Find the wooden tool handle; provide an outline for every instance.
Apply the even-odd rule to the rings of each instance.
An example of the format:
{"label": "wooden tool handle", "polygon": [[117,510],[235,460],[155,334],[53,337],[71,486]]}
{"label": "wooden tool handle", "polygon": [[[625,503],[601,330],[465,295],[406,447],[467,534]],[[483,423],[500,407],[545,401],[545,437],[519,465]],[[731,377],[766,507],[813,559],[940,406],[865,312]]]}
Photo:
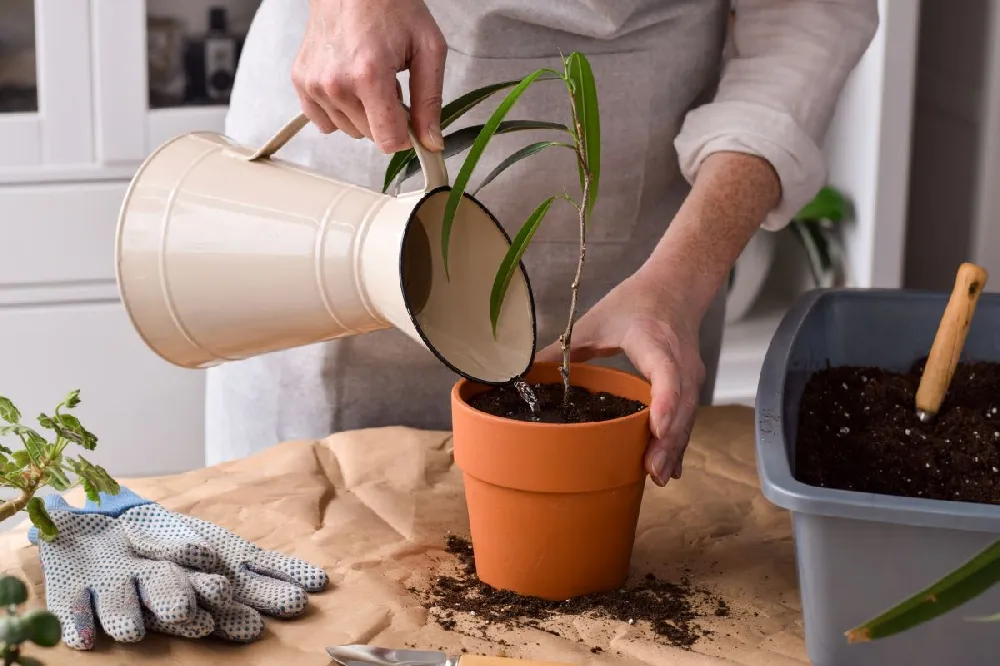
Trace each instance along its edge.
{"label": "wooden tool handle", "polygon": [[565,662],[546,662],[528,659],[521,659],[500,657],[476,656],[471,655],[462,657],[459,661],[459,666],[572,666]]}
{"label": "wooden tool handle", "polygon": [[926,364],[916,396],[916,407],[918,411],[931,416],[937,414],[946,394],[961,354],[980,294],[985,286],[988,276],[987,271],[981,267],[970,263],[962,263],[957,274],[955,284],[941,320]]}

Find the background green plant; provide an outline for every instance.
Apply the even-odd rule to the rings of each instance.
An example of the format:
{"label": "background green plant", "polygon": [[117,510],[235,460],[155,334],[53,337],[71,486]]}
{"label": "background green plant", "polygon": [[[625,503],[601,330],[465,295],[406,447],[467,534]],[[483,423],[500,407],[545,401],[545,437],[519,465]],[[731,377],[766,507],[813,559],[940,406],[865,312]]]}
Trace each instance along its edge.
{"label": "background green plant", "polygon": [[3,666],[10,666],[16,664],[23,666],[41,666],[42,662],[35,658],[21,653],[22,645],[26,642],[31,642],[41,647],[52,647],[58,644],[61,639],[61,627],[57,617],[44,609],[34,609],[22,614],[18,614],[18,607],[27,601],[28,593],[26,585],[16,576],[0,576],[0,605],[6,609],[6,614],[0,613],[0,656],[3,660]]}
{"label": "background green plant", "polygon": [[89,451],[96,449],[98,438],[82,425],[77,417],[66,412],[80,404],[79,390],[73,390],[55,408],[52,416],[42,413],[36,418],[41,428],[53,432],[55,438],[47,439],[36,430],[22,423],[20,412],[8,398],[0,396],[0,423],[0,436],[14,436],[24,447],[15,451],[0,443],[0,487],[13,488],[19,491],[16,497],[0,502],[0,520],[4,520],[23,510],[27,511],[30,520],[38,528],[40,539],[49,540],[55,537],[57,530],[46,510],[43,501],[34,495],[41,487],[48,486],[62,492],[82,483],[88,498],[98,503],[100,491],[112,495],[119,493],[119,485],[103,468],[90,462],[81,455],[74,458],[64,454],[66,447],[73,443]]}
{"label": "background green plant", "polygon": [[[583,54],[576,52],[562,58],[563,72],[545,68],[539,69],[522,78],[489,85],[465,94],[442,107],[441,125],[444,130],[468,111],[501,90],[510,90],[485,123],[461,129],[444,137],[444,156],[448,157],[469,151],[455,178],[446,203],[442,229],[442,256],[446,274],[449,278],[448,261],[451,231],[459,204],[466,194],[474,171],[492,138],[498,134],[530,130],[549,130],[559,132],[564,140],[538,141],[520,149],[500,162],[483,180],[473,192],[477,193],[507,169],[522,160],[550,148],[570,149],[575,154],[581,190],[578,201],[566,193],[556,193],[539,204],[514,238],[496,273],[490,299],[490,316],[494,334],[510,283],[532,238],[555,201],[561,200],[571,204],[577,211],[579,223],[579,253],[576,272],[571,285],[571,303],[566,326],[560,338],[563,357],[561,372],[564,385],[564,407],[568,407],[570,379],[570,345],[577,312],[577,301],[586,255],[586,236],[590,215],[598,197],[601,163],[601,134],[596,82],[589,62]],[[570,124],[526,120],[510,121],[504,119],[522,94],[533,85],[545,81],[561,81],[567,90]],[[410,149],[393,154],[386,171],[383,191],[413,175],[418,169],[415,152]]]}

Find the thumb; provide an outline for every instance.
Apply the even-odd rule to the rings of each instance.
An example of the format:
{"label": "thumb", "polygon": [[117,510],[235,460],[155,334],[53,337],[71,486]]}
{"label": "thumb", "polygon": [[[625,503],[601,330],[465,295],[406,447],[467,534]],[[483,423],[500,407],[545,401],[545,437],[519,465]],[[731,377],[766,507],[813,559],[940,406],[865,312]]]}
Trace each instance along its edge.
{"label": "thumb", "polygon": [[446,52],[443,39],[429,41],[417,46],[410,63],[410,97],[411,115],[414,129],[421,144],[431,150],[441,151],[444,147],[440,124],[444,71]]}
{"label": "thumb", "polygon": [[675,361],[667,349],[650,336],[641,336],[630,342],[624,350],[629,359],[651,384],[650,425],[653,436],[658,440],[665,437],[680,401],[681,395],[680,379]]}

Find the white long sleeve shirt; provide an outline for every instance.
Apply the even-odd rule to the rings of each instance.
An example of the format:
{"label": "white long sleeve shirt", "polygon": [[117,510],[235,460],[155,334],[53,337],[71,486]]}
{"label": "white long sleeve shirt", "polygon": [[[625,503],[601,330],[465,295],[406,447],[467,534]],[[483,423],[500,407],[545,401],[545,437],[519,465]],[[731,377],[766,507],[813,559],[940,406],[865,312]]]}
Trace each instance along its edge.
{"label": "white long sleeve shirt", "polygon": [[826,169],[821,143],[846,80],[871,42],[879,23],[877,0],[736,0],[732,43],[715,99],[689,112],[675,144],[682,173],[689,182],[693,182],[703,161],[710,154],[724,150],[760,155],[774,167],[781,181],[782,199],[763,224],[764,228],[778,230],[825,185]]}

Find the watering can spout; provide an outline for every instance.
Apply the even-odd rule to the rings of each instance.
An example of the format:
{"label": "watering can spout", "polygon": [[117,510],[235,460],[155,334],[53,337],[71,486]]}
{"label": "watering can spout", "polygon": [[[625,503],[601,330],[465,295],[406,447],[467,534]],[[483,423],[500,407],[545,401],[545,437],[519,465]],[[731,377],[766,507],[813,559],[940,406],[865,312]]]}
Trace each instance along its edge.
{"label": "watering can spout", "polygon": [[488,307],[494,276],[511,243],[500,224],[482,204],[467,195],[459,205],[451,236],[449,272],[446,276],[439,241],[449,180],[441,154],[425,151],[411,135],[424,174],[425,190],[395,197],[361,188],[274,158],[273,154],[307,124],[305,116],[298,116],[262,147],[251,149],[213,132],[178,136],[155,151],[135,174],[120,211],[116,240],[116,275],[122,301],[138,334],[153,351],[174,365],[199,368],[396,326],[458,374],[486,384],[505,383],[523,374],[533,362],[536,340],[534,302],[523,266],[512,280],[494,333]]}

